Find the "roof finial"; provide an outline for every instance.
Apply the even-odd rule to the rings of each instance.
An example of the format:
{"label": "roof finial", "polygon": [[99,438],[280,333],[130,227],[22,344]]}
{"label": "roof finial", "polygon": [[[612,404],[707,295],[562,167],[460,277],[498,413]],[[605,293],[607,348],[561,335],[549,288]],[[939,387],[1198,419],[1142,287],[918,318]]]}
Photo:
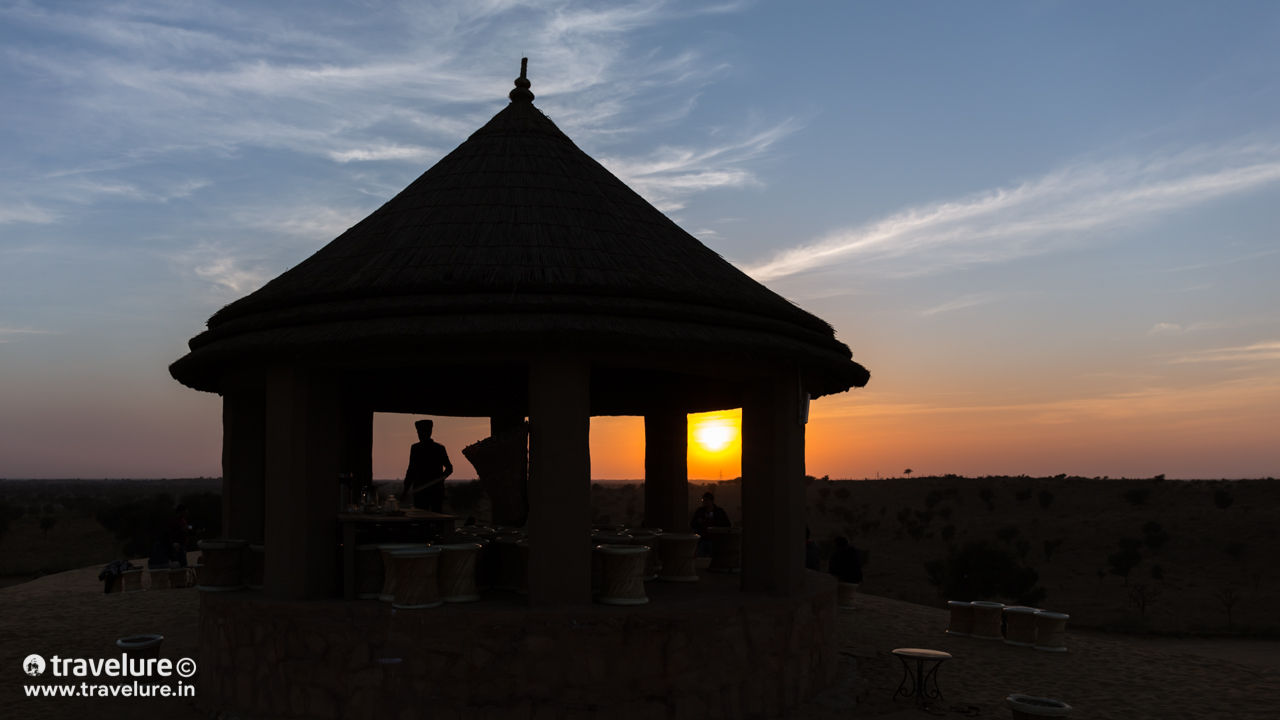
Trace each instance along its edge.
{"label": "roof finial", "polygon": [[514,102],[531,102],[535,96],[529,89],[531,84],[527,77],[527,72],[528,58],[526,57],[521,59],[521,70],[520,77],[515,80],[515,88],[509,94],[510,100]]}

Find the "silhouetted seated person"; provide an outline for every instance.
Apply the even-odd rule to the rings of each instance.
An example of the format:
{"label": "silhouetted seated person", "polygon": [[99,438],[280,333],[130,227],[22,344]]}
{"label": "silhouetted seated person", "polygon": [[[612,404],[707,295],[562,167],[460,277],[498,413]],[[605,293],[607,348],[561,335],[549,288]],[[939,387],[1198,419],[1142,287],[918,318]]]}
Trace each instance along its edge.
{"label": "silhouetted seated person", "polygon": [[413,507],[442,513],[444,500],[444,480],[454,471],[445,447],[431,439],[433,428],[433,420],[418,420],[415,425],[420,441],[411,447],[409,465],[405,475],[403,496],[412,498]]}
{"label": "silhouetted seated person", "polygon": [[695,510],[690,525],[694,532],[700,536],[697,551],[697,557],[711,557],[711,541],[707,530],[712,527],[731,527],[732,523],[724,510],[715,504],[712,492],[706,492],[702,497],[702,506]]}
{"label": "silhouetted seated person", "polygon": [[835,543],[836,547],[829,561],[828,566],[829,573],[835,576],[840,583],[860,584],[862,580],[861,560],[857,549],[844,537],[835,537]]}
{"label": "silhouetted seated person", "polygon": [[821,571],[821,555],[820,550],[817,545],[810,537],[810,529],[806,525],[805,532],[805,568],[818,571]]}
{"label": "silhouetted seated person", "polygon": [[188,521],[189,509],[183,504],[175,507],[172,515],[162,531],[161,536],[154,544],[147,566],[152,569],[187,567],[187,548],[191,533]]}

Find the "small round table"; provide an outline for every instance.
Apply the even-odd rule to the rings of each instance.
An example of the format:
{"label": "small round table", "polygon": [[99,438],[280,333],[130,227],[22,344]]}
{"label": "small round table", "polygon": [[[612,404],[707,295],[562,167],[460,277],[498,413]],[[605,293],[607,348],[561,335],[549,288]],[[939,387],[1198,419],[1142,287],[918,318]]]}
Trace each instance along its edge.
{"label": "small round table", "polygon": [[[892,655],[898,656],[904,667],[904,677],[893,697],[895,701],[899,695],[906,697],[914,697],[915,703],[920,705],[927,701],[943,699],[937,681],[937,672],[942,663],[952,658],[949,653],[933,650],[914,648],[899,648],[892,651]],[[924,665],[929,662],[935,663],[926,673]],[[915,660],[915,669],[913,674],[909,660]],[[932,691],[927,688],[930,681],[934,684]]]}

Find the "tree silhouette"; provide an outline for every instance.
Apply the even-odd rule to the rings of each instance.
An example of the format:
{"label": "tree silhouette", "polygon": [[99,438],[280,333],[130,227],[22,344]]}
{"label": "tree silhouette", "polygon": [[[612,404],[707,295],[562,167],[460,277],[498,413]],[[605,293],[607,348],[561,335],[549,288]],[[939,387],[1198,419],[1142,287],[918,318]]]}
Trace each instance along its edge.
{"label": "tree silhouette", "polygon": [[47,533],[57,524],[57,518],[52,516],[41,517],[39,523],[39,527],[44,533],[45,537],[47,537]]}
{"label": "tree silhouette", "polygon": [[1127,588],[1129,573],[1141,563],[1141,554],[1139,550],[1142,542],[1129,538],[1119,540],[1119,551],[1108,556],[1108,561],[1111,573],[1123,577]]}
{"label": "tree silhouette", "polygon": [[1159,598],[1162,593],[1160,589],[1148,586],[1139,582],[1129,589],[1129,600],[1130,604],[1138,609],[1142,618],[1145,619],[1145,614],[1149,606]]}
{"label": "tree silhouette", "polygon": [[1228,616],[1228,621],[1229,627],[1233,625],[1233,607],[1243,598],[1233,588],[1225,588],[1214,595],[1223,606]]}

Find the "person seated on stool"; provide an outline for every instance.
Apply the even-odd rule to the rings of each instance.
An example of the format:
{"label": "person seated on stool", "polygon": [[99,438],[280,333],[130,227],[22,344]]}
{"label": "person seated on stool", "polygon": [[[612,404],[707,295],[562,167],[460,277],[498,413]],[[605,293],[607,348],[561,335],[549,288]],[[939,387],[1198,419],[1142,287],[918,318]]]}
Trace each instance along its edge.
{"label": "person seated on stool", "polygon": [[694,512],[690,525],[694,532],[700,536],[697,551],[697,557],[711,557],[711,541],[707,530],[712,527],[731,527],[732,524],[724,510],[715,504],[713,492],[705,492],[702,497],[702,506]]}
{"label": "person seated on stool", "polygon": [[860,557],[856,548],[850,544],[846,537],[835,537],[835,549],[828,563],[829,573],[835,576],[842,583],[860,584],[862,580],[862,574]]}
{"label": "person seated on stool", "polygon": [[409,464],[405,475],[403,497],[412,497],[413,507],[442,513],[444,500],[444,481],[454,470],[444,446],[431,439],[433,428],[433,420],[423,419],[414,424],[421,441],[411,446]]}

